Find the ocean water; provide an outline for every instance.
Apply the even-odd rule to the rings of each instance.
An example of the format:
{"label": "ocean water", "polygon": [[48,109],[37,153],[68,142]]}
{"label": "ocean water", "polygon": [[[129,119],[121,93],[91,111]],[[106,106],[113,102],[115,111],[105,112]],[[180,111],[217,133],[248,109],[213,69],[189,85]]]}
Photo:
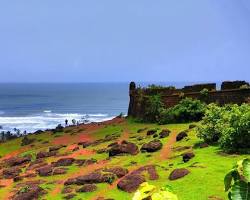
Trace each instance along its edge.
{"label": "ocean water", "polygon": [[71,123],[73,119],[83,122],[87,120],[89,122],[98,122],[110,119],[122,113],[127,114],[129,100],[128,87],[128,83],[88,83],[66,84],[22,84],[0,84],[0,131],[9,131],[13,132],[14,128],[19,129],[22,133],[23,131],[32,132],[41,129],[55,128],[59,124],[64,125],[66,118]]}
{"label": "ocean water", "polygon": [[[81,83],[69,84],[70,83],[55,84],[6,84],[1,83],[0,86],[0,131],[11,131],[13,134],[15,128],[21,131],[33,132],[37,130],[42,130],[54,128],[59,124],[64,125],[66,118],[71,123],[73,118],[74,119],[81,122],[99,122],[111,119],[121,113],[127,114],[129,99],[129,83]],[[167,86],[172,85],[178,88],[188,85],[196,84],[198,82],[154,82],[154,84],[163,85]],[[145,86],[153,83],[150,83],[143,82],[136,85]]]}

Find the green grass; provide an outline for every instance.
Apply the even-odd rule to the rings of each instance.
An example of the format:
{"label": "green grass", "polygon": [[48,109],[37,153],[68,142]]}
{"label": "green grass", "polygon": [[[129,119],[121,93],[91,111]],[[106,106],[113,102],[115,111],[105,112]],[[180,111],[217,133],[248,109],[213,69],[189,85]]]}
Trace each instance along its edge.
{"label": "green grass", "polygon": [[[224,192],[224,176],[238,160],[246,157],[250,158],[250,155],[230,155],[222,154],[220,149],[216,146],[210,146],[207,148],[192,148],[196,156],[187,163],[183,163],[181,154],[190,150],[177,152],[173,152],[170,159],[163,160],[159,160],[160,151],[153,153],[140,153],[134,156],[130,155],[112,157],[104,167],[122,166],[131,170],[149,164],[153,164],[157,165],[157,171],[159,175],[159,179],[154,181],[148,181],[149,183],[159,187],[170,185],[178,196],[179,200],[207,200],[213,196],[226,200],[228,195]],[[100,139],[112,134],[122,135],[125,131],[129,132],[129,141],[136,143],[140,149],[142,144],[153,140],[153,136],[146,136],[146,132],[149,129],[158,128],[158,132],[165,128],[171,129],[172,133],[182,131],[188,129],[189,124],[179,124],[161,125],[145,123],[138,123],[130,119],[124,124],[112,125],[108,125],[103,128],[97,130],[92,134],[95,139]],[[65,196],[60,193],[54,194],[53,192],[57,186],[56,181],[65,180],[73,174],[77,174],[78,171],[85,171],[85,166],[80,167],[73,165],[68,167],[68,174],[46,177],[37,177],[34,179],[41,179],[47,182],[41,186],[49,192],[42,199],[61,199]],[[102,195],[106,198],[112,198],[118,200],[127,200],[131,199],[133,195],[122,191],[115,188],[111,190],[109,184],[97,184],[97,191],[90,193],[75,193],[78,195],[73,199],[90,199]],[[43,134],[28,136],[37,139],[32,149],[29,145],[27,149],[22,151],[22,155],[32,154],[34,158],[34,154],[41,150],[47,150],[51,143],[55,136],[47,133],[41,133]],[[0,144],[0,155],[3,156],[24,147],[20,147],[20,139],[16,139]],[[189,139],[174,143],[174,147],[187,146],[194,146],[202,141],[197,137],[194,130],[188,131]],[[191,172],[186,177],[173,181],[168,180],[169,174],[176,168],[186,168]],[[108,158],[108,153],[102,153],[89,156],[82,155],[77,159],[87,159],[94,158],[99,161]],[[109,141],[93,147],[88,147],[88,149],[96,150],[104,148],[113,141]],[[6,188],[0,188],[0,195],[6,194]],[[136,137],[140,135],[146,138],[139,142]],[[148,129],[140,133],[137,133],[138,129],[145,128],[146,126]],[[165,144],[169,141],[169,137],[160,140]],[[50,162],[57,160],[57,158],[47,158],[46,160]],[[68,150],[64,148],[59,152],[64,154]],[[49,144],[42,144],[43,141],[49,141]],[[77,189],[80,186],[72,186]],[[130,164],[135,161],[137,164]],[[71,134],[69,132],[63,134]],[[69,131],[74,132],[74,130]]]}

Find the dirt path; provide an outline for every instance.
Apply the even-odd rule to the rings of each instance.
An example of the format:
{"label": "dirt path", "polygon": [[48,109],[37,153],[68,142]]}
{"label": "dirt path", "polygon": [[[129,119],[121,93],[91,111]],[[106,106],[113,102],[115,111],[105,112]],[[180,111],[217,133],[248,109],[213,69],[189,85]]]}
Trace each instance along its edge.
{"label": "dirt path", "polygon": [[118,143],[120,143],[124,140],[128,140],[129,138],[129,131],[126,129],[125,129],[122,134],[120,138],[118,139]]}
{"label": "dirt path", "polygon": [[[172,148],[174,144],[176,141],[176,137],[178,133],[178,132],[174,130],[171,134],[170,133],[169,139],[165,145],[163,147],[159,155],[159,159],[161,160],[165,160],[169,159],[172,153]],[[105,194],[107,190],[111,190],[116,188],[118,183],[123,177],[119,179],[118,179],[115,181],[110,185],[106,188],[98,192],[91,200],[95,200],[99,197],[105,197]],[[129,135],[127,130],[125,130],[122,135],[120,139],[118,140],[121,141],[127,138],[128,140]],[[141,166],[134,166],[129,169],[129,173],[126,175],[128,175],[138,168],[143,167]],[[148,165],[153,164],[155,164],[150,162],[149,161]]]}
{"label": "dirt path", "polygon": [[59,193],[60,193],[64,186],[64,182],[69,179],[72,178],[73,178],[84,175],[88,173],[90,173],[96,170],[103,168],[103,166],[105,166],[108,162],[107,160],[103,160],[98,162],[97,163],[86,166],[85,167],[78,170],[77,172],[73,173],[72,173],[68,176],[64,177],[64,180],[60,180],[60,184],[56,184],[58,185],[49,193],[53,196],[55,196]]}
{"label": "dirt path", "polygon": [[177,131],[174,130],[171,134],[170,133],[169,139],[165,145],[163,147],[161,151],[159,156],[159,160],[166,160],[170,158],[172,152],[172,148],[174,144],[176,141]]}

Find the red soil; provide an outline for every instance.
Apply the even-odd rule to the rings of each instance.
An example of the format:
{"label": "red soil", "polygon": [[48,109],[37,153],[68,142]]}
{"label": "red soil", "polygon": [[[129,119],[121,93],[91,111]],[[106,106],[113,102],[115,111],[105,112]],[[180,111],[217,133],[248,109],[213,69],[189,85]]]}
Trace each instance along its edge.
{"label": "red soil", "polygon": [[128,130],[127,130],[123,131],[123,132],[120,138],[118,139],[118,143],[120,143],[124,140],[128,140],[129,138],[129,134]]}
{"label": "red soil", "polygon": [[28,147],[24,147],[22,148],[21,148],[17,150],[11,152],[1,158],[0,157],[0,161],[8,159],[12,157],[18,156],[20,154],[28,150]]}
{"label": "red soil", "polygon": [[171,133],[168,141],[163,147],[160,153],[159,158],[160,160],[164,160],[169,159],[172,152],[172,149],[173,145],[176,141],[177,132],[175,131],[172,132],[174,133]]}
{"label": "red soil", "polygon": [[93,136],[90,134],[92,133],[99,129],[104,127],[104,126],[113,124],[117,124],[125,122],[125,119],[123,118],[114,118],[114,119],[103,122],[97,123],[93,123],[81,125],[76,128],[81,129],[83,129],[84,130],[80,132],[75,135],[63,134],[65,135],[55,138],[52,142],[53,144],[58,145],[62,144],[65,145],[76,142],[76,143],[81,142],[87,141],[91,141],[93,140]]}

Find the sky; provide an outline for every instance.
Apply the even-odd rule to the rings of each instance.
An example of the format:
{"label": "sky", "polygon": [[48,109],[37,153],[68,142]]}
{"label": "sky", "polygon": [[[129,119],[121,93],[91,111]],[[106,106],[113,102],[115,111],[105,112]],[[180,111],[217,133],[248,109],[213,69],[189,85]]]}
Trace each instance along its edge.
{"label": "sky", "polygon": [[233,80],[250,80],[250,0],[159,0],[155,1],[149,0],[68,0],[0,0],[0,82],[118,82],[139,81],[210,81]]}

